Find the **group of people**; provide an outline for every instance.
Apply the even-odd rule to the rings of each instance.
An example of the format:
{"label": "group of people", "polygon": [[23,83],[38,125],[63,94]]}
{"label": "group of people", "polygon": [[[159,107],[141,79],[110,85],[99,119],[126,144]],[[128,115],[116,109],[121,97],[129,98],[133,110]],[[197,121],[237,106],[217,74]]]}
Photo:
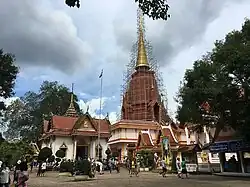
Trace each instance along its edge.
{"label": "group of people", "polygon": [[188,178],[188,174],[187,170],[186,161],[184,157],[181,162],[180,159],[181,158],[177,158],[176,162],[176,166],[178,174],[177,173],[178,178],[182,178],[183,180],[183,176],[184,174],[186,178]]}
{"label": "group of people", "polygon": [[15,186],[16,187],[27,187],[27,182],[29,178],[28,169],[27,163],[25,159],[23,161],[19,160],[17,162],[15,166],[14,167],[14,173],[13,182],[12,180],[11,182],[10,172],[10,168],[9,168],[7,163],[5,162],[0,161],[0,187],[9,187],[12,182]]}
{"label": "group of people", "polygon": [[[188,174],[186,164],[185,158],[181,159],[183,160],[181,162],[179,157],[178,159],[177,157],[176,162],[177,176],[178,178],[182,178],[183,180],[183,176],[184,174],[186,178],[188,178]],[[160,172],[160,176],[161,175],[164,177],[166,177],[167,169],[167,165],[166,160],[163,159],[161,160],[162,172]]]}
{"label": "group of people", "polygon": [[133,175],[137,177],[138,177],[139,172],[140,164],[136,159],[137,158],[131,158],[133,159],[128,159],[127,162],[127,166],[129,173],[130,177],[134,176]]}

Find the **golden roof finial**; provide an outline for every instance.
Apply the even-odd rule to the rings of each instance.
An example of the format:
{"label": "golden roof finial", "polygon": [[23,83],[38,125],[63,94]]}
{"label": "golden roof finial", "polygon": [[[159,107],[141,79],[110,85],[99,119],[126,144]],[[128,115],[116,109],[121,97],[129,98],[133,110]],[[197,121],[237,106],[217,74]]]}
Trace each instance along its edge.
{"label": "golden roof finial", "polygon": [[77,117],[78,116],[74,106],[74,93],[73,89],[74,87],[74,83],[72,83],[72,85],[71,98],[69,107],[66,112],[65,116],[72,117]]}
{"label": "golden roof finial", "polygon": [[144,37],[144,24],[143,15],[141,11],[142,10],[139,10],[138,15],[139,17],[138,18],[139,24],[138,22],[139,30],[138,47],[138,53],[137,57],[136,68],[143,66],[145,67],[149,67],[147,56],[146,47],[145,48]]}

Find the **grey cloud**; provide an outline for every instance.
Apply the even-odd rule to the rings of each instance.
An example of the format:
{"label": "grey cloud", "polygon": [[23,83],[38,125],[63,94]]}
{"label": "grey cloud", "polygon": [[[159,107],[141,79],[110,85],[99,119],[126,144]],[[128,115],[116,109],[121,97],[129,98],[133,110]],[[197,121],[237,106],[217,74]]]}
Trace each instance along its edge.
{"label": "grey cloud", "polygon": [[[162,67],[170,63],[172,58],[176,55],[182,50],[196,43],[202,37],[205,32],[208,25],[214,20],[219,17],[221,11],[226,5],[231,3],[235,3],[233,0],[226,0],[222,1],[214,0],[198,0],[194,1],[190,0],[169,0],[171,17],[167,22],[159,21],[158,26],[164,23],[164,28],[162,32],[156,27],[154,27],[153,35],[146,39],[150,39],[153,46],[153,52]],[[116,18],[120,21],[114,21],[114,30],[116,38],[117,43],[121,48],[126,49],[126,52],[130,50],[132,44],[131,35],[135,37],[135,29],[135,25],[131,25],[131,27],[119,28],[119,24],[123,21],[125,21],[120,18]],[[236,2],[241,3],[245,0],[241,0]]]}
{"label": "grey cloud", "polygon": [[87,58],[91,53],[91,47],[77,36],[77,31],[70,17],[65,13],[61,11],[50,9],[49,4],[45,5],[45,1],[41,2],[25,0],[19,1],[0,1],[0,48],[4,48],[5,52],[11,52],[15,54],[19,65],[24,66],[46,66],[60,70],[71,74],[76,68],[84,64]]}

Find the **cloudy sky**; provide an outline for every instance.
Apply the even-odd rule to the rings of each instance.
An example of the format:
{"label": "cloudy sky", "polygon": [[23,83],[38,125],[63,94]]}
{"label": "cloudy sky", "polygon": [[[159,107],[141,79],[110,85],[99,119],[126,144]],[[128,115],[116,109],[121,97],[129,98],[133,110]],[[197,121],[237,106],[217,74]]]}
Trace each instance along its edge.
{"label": "cloudy sky", "polygon": [[[82,0],[81,9],[70,8],[65,5],[63,0],[50,0],[36,1],[26,0],[18,1],[0,0],[0,47],[6,52],[14,53],[21,71],[18,77],[15,90],[17,97],[22,96],[27,90],[37,91],[43,80],[58,81],[70,88],[71,82],[75,83],[75,92],[81,100],[80,105],[84,110],[88,104],[91,112],[94,116],[99,107],[99,100],[100,80],[98,79],[101,69],[104,69],[103,80],[103,114],[109,112],[113,121],[116,116],[116,112],[119,112],[120,98],[120,86],[123,82],[122,74],[128,62],[131,48],[136,39],[136,11],[137,7],[133,0],[108,0],[104,1],[96,0]],[[240,29],[245,17],[250,17],[250,1],[246,0],[169,0],[171,17],[168,21],[155,21],[146,19],[147,38],[153,46],[154,57],[158,60],[168,94],[168,107],[173,116],[176,109],[176,104],[173,99],[178,89],[181,80],[186,69],[192,67],[193,62],[202,56],[207,51],[211,50],[216,39],[222,39],[226,33],[234,29]]]}

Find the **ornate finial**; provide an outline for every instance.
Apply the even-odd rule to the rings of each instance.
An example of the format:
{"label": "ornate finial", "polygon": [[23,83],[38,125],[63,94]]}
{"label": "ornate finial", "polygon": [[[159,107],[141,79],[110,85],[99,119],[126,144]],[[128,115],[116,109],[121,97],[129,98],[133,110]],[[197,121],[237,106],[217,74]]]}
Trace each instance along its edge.
{"label": "ornate finial", "polygon": [[107,119],[108,121],[109,117],[109,113],[107,112],[105,119]]}
{"label": "ornate finial", "polygon": [[139,33],[138,42],[138,52],[136,66],[136,70],[139,67],[143,66],[145,67],[149,67],[147,56],[146,47],[145,48],[144,37],[144,18],[141,10],[139,8],[138,13],[138,35]]}
{"label": "ornate finial", "polygon": [[71,96],[69,108],[67,110],[65,116],[72,117],[77,117],[78,116],[74,106],[74,83],[72,83]]}

